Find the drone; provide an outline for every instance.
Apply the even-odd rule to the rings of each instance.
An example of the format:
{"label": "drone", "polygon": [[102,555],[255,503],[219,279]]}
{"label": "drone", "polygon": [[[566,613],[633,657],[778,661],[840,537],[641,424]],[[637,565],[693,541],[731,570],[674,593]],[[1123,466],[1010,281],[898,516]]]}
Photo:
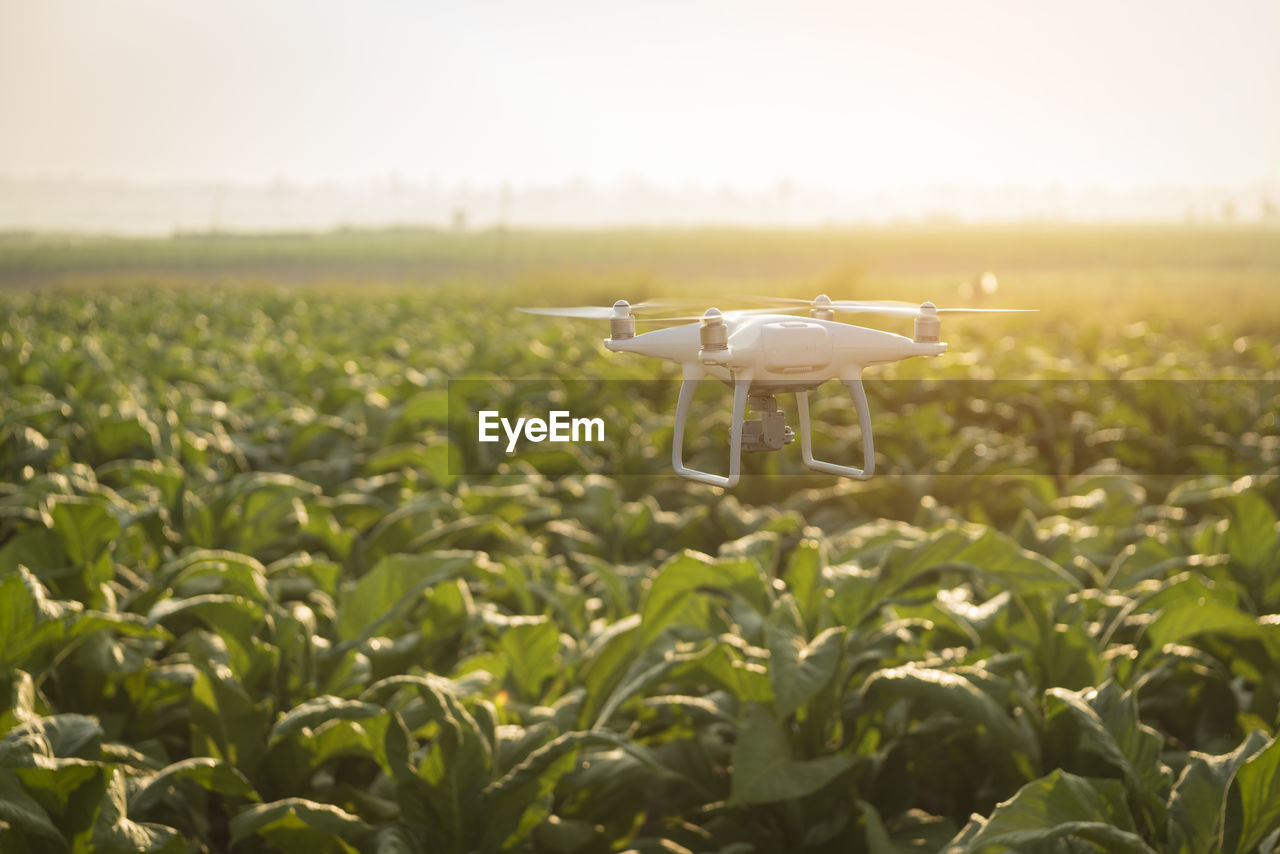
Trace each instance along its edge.
{"label": "drone", "polygon": [[[865,368],[913,357],[937,357],[949,348],[941,339],[942,314],[1018,312],[1027,309],[939,308],[931,302],[833,300],[824,293],[811,300],[770,298],[771,308],[723,311],[711,306],[702,315],[638,319],[682,324],[636,334],[636,310],[669,308],[671,302],[631,304],[621,299],[612,306],[519,309],[525,313],[610,320],[610,337],[602,342],[609,351],[634,353],[680,364],[683,379],[675,412],[672,464],[678,476],[729,489],[740,481],[742,452],[778,451],[797,437],[777,405],[776,394],[793,393],[796,399],[802,460],[810,470],[864,481],[874,474],[874,449],[870,415],[861,375]],[[697,385],[708,377],[720,380],[734,389],[727,476],[685,466],[683,452],[685,428]],[[808,394],[832,378],[841,382],[851,393],[861,429],[863,459],[861,468],[816,459],[813,455]],[[837,313],[867,314],[914,319],[913,338],[835,320]],[[808,318],[786,313],[808,308]],[[761,417],[747,420],[748,408]]]}

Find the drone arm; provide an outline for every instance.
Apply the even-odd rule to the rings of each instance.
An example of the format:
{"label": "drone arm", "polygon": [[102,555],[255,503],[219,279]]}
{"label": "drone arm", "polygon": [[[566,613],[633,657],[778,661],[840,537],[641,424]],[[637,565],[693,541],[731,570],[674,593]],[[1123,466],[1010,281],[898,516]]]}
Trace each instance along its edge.
{"label": "drone arm", "polygon": [[859,373],[843,381],[853,397],[859,419],[863,450],[864,468],[860,469],[817,460],[813,457],[807,391],[798,391],[796,396],[800,427],[801,452],[805,465],[812,470],[863,480],[870,478],[874,472],[874,450],[869,408]]}
{"label": "drone arm", "polygon": [[675,415],[672,458],[673,467],[677,474],[696,481],[726,488],[734,487],[740,479],[741,447],[743,424],[751,378],[749,373],[734,374],[734,401],[731,425],[729,471],[726,477],[686,467],[683,463],[683,440],[689,409],[699,382],[706,374],[700,367],[686,364]]}

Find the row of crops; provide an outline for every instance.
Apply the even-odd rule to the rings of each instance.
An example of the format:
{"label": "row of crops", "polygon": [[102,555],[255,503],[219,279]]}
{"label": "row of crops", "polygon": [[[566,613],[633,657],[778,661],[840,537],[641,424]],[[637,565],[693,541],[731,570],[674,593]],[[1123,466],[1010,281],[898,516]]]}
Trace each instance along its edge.
{"label": "row of crops", "polygon": [[[601,355],[597,330],[473,309],[464,297],[437,292],[130,288],[0,292],[0,743],[0,851],[664,852],[1274,852],[1280,845],[1280,489],[1276,421],[1280,352],[1271,341],[1207,329],[1193,343],[1144,323],[1068,330],[1043,319],[1034,347],[1005,327],[951,327],[954,356],[869,374],[883,477],[864,484],[792,475],[791,460],[757,456],[742,487],[726,495],[666,473],[674,383],[621,390],[654,375],[654,364]],[[536,447],[487,462],[450,405],[449,379],[471,375],[514,406],[542,389],[634,426],[619,443],[553,451]],[[825,447],[854,446],[857,425],[836,399],[818,409]],[[974,393],[993,378],[1053,380],[985,400]],[[700,465],[717,468],[724,448],[706,437]],[[575,386],[575,377],[608,377],[621,385]],[[724,431],[709,408],[705,437]]]}

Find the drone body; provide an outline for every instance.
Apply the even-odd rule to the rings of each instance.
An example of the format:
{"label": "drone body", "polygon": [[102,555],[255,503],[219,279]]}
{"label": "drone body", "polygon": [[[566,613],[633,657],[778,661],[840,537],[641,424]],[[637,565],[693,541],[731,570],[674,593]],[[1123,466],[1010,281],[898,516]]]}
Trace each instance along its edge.
{"label": "drone body", "polygon": [[[657,318],[661,320],[697,320],[701,321],[636,335],[633,307],[621,299],[612,307],[528,311],[539,313],[610,319],[611,337],[603,342],[609,351],[634,353],[678,363],[682,369],[682,384],[676,408],[672,454],[673,467],[682,477],[726,488],[735,486],[740,478],[742,451],[778,450],[795,439],[773,397],[780,392],[796,394],[803,462],[812,470],[858,479],[870,478],[875,468],[870,415],[860,376],[865,368],[916,356],[940,356],[948,347],[940,338],[940,311],[998,311],[993,309],[938,309],[931,303],[909,304],[832,301],[823,294],[812,301],[784,301],[810,307],[810,317],[801,318],[770,309],[722,312],[713,307],[697,318]],[[683,442],[689,409],[699,382],[710,377],[724,382],[734,389],[727,476],[688,468],[683,462]],[[862,469],[813,458],[807,394],[832,378],[843,383],[851,393],[860,422],[863,450]],[[835,321],[836,310],[915,318],[915,338]],[[760,419],[746,420],[747,408],[760,413]]]}

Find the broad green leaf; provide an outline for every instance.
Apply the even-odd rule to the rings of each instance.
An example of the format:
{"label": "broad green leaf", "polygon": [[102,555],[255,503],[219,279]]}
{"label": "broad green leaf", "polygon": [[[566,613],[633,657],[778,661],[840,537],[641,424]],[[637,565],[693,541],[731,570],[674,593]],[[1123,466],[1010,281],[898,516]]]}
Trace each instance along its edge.
{"label": "broad green leaf", "polygon": [[981,739],[988,746],[1005,754],[1036,756],[1037,748],[1023,729],[1018,727],[1002,705],[965,676],[942,670],[908,665],[874,672],[865,682],[864,691],[870,698],[885,693],[892,697],[906,697],[915,701],[922,717],[935,710],[946,710],[978,728]]}
{"label": "broad green leaf", "polygon": [[161,573],[163,581],[173,588],[180,598],[207,593],[239,594],[259,603],[264,603],[269,599],[264,566],[251,556],[224,550],[198,549],[184,555],[164,568]]}
{"label": "broad green leaf", "polygon": [[143,815],[178,785],[184,782],[191,782],[205,790],[230,797],[258,801],[262,800],[246,777],[239,770],[223,761],[207,757],[192,757],[169,765],[156,774],[138,781],[140,788],[129,798],[128,812],[136,816]]}
{"label": "broad green leaf", "polygon": [[412,835],[404,826],[397,824],[384,826],[378,831],[371,854],[426,854],[427,849],[415,841]]}
{"label": "broad green leaf", "polygon": [[775,700],[767,666],[768,660],[757,656],[768,651],[751,647],[734,635],[725,634],[717,637],[704,654],[693,655],[672,672],[672,678],[681,681],[689,680],[697,684],[708,682],[719,687],[740,703],[752,702],[771,705]]}
{"label": "broad green leaf", "polygon": [[[717,560],[686,551],[668,560],[659,568],[641,608],[642,623],[639,644],[644,648],[668,625],[680,619],[706,627],[707,605],[703,599],[705,589],[714,589],[739,596],[759,610],[766,610],[767,593],[763,581],[755,565],[751,561],[724,559]],[[684,607],[689,599],[695,600],[690,604],[691,611]]]}
{"label": "broad green leaf", "polygon": [[112,773],[105,795],[99,808],[90,839],[91,851],[103,854],[181,854],[187,850],[184,838],[174,828],[152,824],[142,824],[131,820],[127,817],[125,773],[117,768]]}
{"label": "broad green leaf", "polygon": [[783,576],[799,607],[807,626],[811,630],[815,627],[819,604],[826,589],[823,585],[823,570],[825,566],[824,550],[821,541],[813,539],[805,539],[800,542],[791,553]]}
{"label": "broad green leaf", "polygon": [[[616,687],[609,693],[594,721],[594,729],[603,728],[625,703],[666,678],[679,667],[690,662],[694,662],[712,653],[718,647],[709,641],[697,645],[677,646],[665,639],[651,645],[645,653],[633,661],[614,683]],[[587,710],[594,709],[589,696]]]}
{"label": "broad green leaf", "polygon": [[54,851],[64,851],[67,846],[65,839],[42,806],[26,792],[18,778],[9,770],[0,767],[0,821],[8,825],[10,830],[0,830],[0,843],[8,833],[19,833],[28,838],[34,837]]}
{"label": "broad green leaf", "polygon": [[1080,582],[1062,567],[1042,556],[1021,547],[1009,537],[989,528],[982,529],[975,535],[968,529],[948,528],[931,535],[924,543],[913,546],[893,571],[894,577],[905,580],[929,569],[949,567],[969,569],[980,578],[991,578],[1002,587],[1017,593],[1032,593],[1063,594],[1080,588]]}
{"label": "broad green leaf", "polygon": [[770,652],[769,674],[775,698],[774,709],[779,719],[784,719],[807,703],[831,680],[840,661],[845,631],[838,627],[828,628],[806,644],[804,637],[783,613],[783,609],[776,606],[766,626],[766,637]]}
{"label": "broad green leaf", "polygon": [[1260,571],[1273,570],[1280,555],[1280,529],[1275,511],[1269,502],[1256,490],[1248,490],[1230,499],[1230,522],[1227,534],[1227,550],[1233,560],[1250,570]]}
{"label": "broad green leaf", "polygon": [[857,804],[862,815],[865,828],[866,843],[868,854],[899,854],[899,850],[894,844],[881,818],[879,813],[873,805],[864,800],[858,799]]}
{"label": "broad green leaf", "polygon": [[513,621],[503,632],[499,640],[500,648],[510,665],[508,676],[524,699],[530,702],[538,702],[541,698],[541,685],[560,669],[560,633],[558,627],[546,617],[528,617]]}
{"label": "broad green leaf", "polygon": [[0,734],[6,733],[15,726],[35,719],[49,712],[44,704],[39,700],[32,677],[24,670],[14,669],[9,680],[9,693],[8,708],[0,714]]}
{"label": "broad green leaf", "polygon": [[1172,790],[1168,811],[1168,834],[1174,851],[1184,854],[1218,854],[1223,848],[1226,820],[1228,792],[1241,766],[1260,751],[1267,742],[1266,735],[1255,730],[1231,753],[1213,756],[1193,751]]}
{"label": "broad green leaf", "polygon": [[1201,597],[1196,599],[1185,599],[1177,601],[1163,608],[1147,628],[1147,635],[1156,650],[1204,633],[1217,632],[1252,637],[1269,630],[1280,632],[1280,627],[1261,627],[1256,620],[1238,609],[1218,601]]}
{"label": "broad green leaf", "polygon": [[374,829],[355,816],[335,806],[295,797],[249,807],[232,818],[230,825],[232,846],[256,835],[285,851],[338,852],[345,854],[356,854],[374,838]]}
{"label": "broad green leaf", "polygon": [[388,728],[393,723],[386,709],[370,703],[325,696],[308,700],[286,714],[272,727],[268,740],[268,759],[274,777],[288,790],[295,790],[307,777],[332,758],[344,755],[363,756],[377,762],[389,777],[396,773],[387,755],[386,741]]}
{"label": "broad green leaf", "polygon": [[1280,739],[1273,738],[1267,746],[1244,762],[1235,774],[1235,783],[1239,790],[1241,801],[1241,829],[1237,850],[1241,852],[1254,852],[1264,837],[1280,828]]}
{"label": "broad green leaf", "polygon": [[86,565],[97,560],[115,537],[120,534],[121,526],[114,510],[106,500],[84,496],[60,496],[50,503],[50,514],[53,522],[52,529],[61,537],[68,556],[75,564]]}
{"label": "broad green leaf", "polygon": [[1049,716],[1053,716],[1055,703],[1066,709],[1080,727],[1081,739],[1077,748],[1099,756],[1121,772],[1134,797],[1146,806],[1153,823],[1162,817],[1172,774],[1160,760],[1164,740],[1158,732],[1140,722],[1136,697],[1133,691],[1124,692],[1111,680],[1099,688],[1073,692],[1054,687],[1046,693],[1050,708]]}
{"label": "broad green leaf", "polygon": [[218,758],[252,774],[266,747],[264,736],[268,729],[271,716],[269,700],[254,701],[245,688],[225,666],[202,663],[196,670],[189,697],[191,749],[193,754]]}
{"label": "broad green leaf", "polygon": [[67,713],[33,720],[13,728],[0,743],[0,765],[9,766],[40,764],[39,759],[69,758],[89,760],[100,759],[103,730],[96,719],[83,715]]}
{"label": "broad green leaf", "polygon": [[97,818],[100,806],[107,793],[108,767],[101,763],[77,758],[53,758],[34,756],[32,764],[12,766],[10,770],[20,782],[23,788],[48,814],[64,837],[74,842],[80,836],[88,837]]}
{"label": "broad green leaf", "polygon": [[322,696],[305,701],[284,715],[272,726],[268,739],[268,745],[272,745],[292,736],[332,720],[359,720],[378,716],[386,712],[383,708],[374,704],[328,696]]}
{"label": "broad green leaf", "polygon": [[[380,680],[360,695],[365,703],[380,703],[396,709],[385,742],[389,774],[399,781],[398,797],[409,827],[421,838],[430,838],[447,851],[460,847],[465,834],[483,822],[480,804],[483,788],[489,784],[495,763],[492,721],[487,728],[459,701],[459,694],[470,693],[461,685],[436,676],[399,675]],[[425,752],[410,758],[407,733],[400,756],[400,738],[406,727],[417,733],[431,732],[435,734]],[[412,706],[407,703],[415,694],[420,703]],[[483,705],[477,703],[476,712],[483,712]],[[401,724],[401,712],[407,719]]]}
{"label": "broad green leaf", "polygon": [[0,577],[0,667],[7,668],[21,665],[41,645],[60,638],[64,634],[63,619],[69,607],[50,598],[44,585],[24,566],[19,565],[14,573]]}
{"label": "broad green leaf", "polygon": [[340,598],[337,628],[340,639],[351,640],[372,637],[389,620],[409,610],[428,588],[463,572],[486,560],[478,552],[442,551],[423,555],[394,555],[383,558],[347,592]]}
{"label": "broad green leaf", "polygon": [[572,769],[579,749],[594,746],[616,747],[619,741],[617,737],[605,732],[569,732],[557,737],[531,753],[526,759],[502,777],[484,789],[482,808],[486,817],[481,836],[481,850],[493,850],[509,848],[526,839],[533,828],[549,814],[551,794],[562,777]]}
{"label": "broad green leaf", "polygon": [[1075,837],[1093,842],[1106,852],[1141,854],[1156,854],[1132,829],[1133,825],[1124,803],[1123,793],[1117,781],[1093,780],[1056,770],[1048,775],[1026,784],[1010,799],[998,805],[978,832],[963,839],[957,838],[947,850],[957,850],[972,854],[1002,854],[1009,851],[1040,850],[1057,840]]}
{"label": "broad green leaf", "polygon": [[846,754],[837,754],[802,760],[793,757],[786,733],[765,707],[757,704],[748,704],[738,733],[732,759],[730,801],[738,803],[759,803],[796,800],[817,791],[854,766],[856,757]]}
{"label": "broad green leaf", "polygon": [[[268,615],[263,605],[242,596],[231,594],[210,593],[180,598],[170,598],[159,601],[148,611],[147,622],[150,626],[160,625],[175,630],[187,620],[193,618],[221,639],[231,671],[241,679],[246,679],[261,656],[256,655],[264,649],[256,638]],[[190,638],[193,632],[187,631],[183,640]]]}

